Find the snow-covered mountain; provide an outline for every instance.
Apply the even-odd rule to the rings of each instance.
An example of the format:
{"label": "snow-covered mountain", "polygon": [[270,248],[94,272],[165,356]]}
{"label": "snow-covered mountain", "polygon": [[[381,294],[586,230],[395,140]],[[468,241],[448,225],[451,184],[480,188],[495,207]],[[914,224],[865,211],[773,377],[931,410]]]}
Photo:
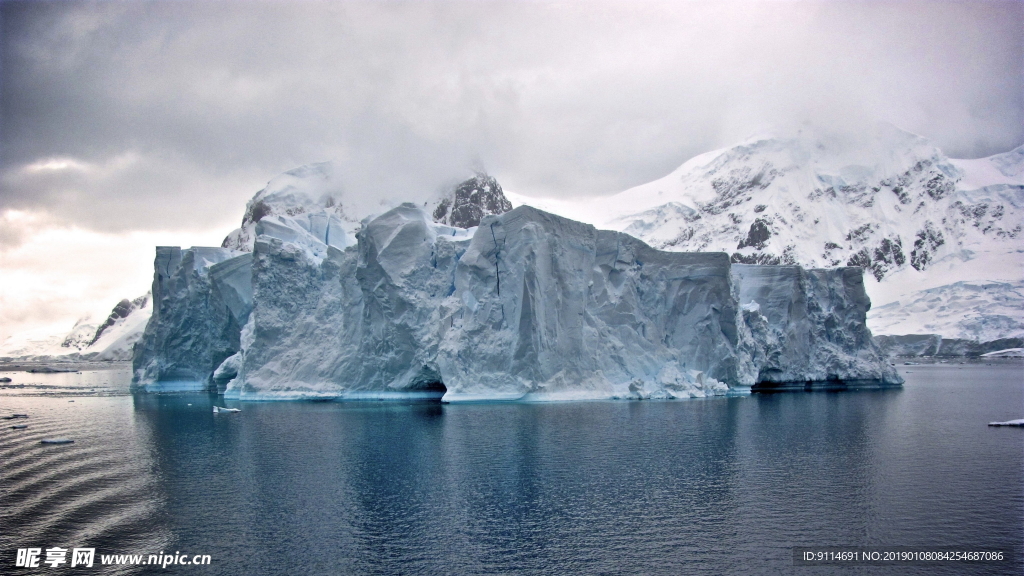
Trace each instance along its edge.
{"label": "snow-covered mountain", "polygon": [[498,215],[512,210],[512,204],[505,196],[501,187],[495,178],[479,172],[473,177],[462,182],[436,200],[431,214],[434,221],[443,224],[466,229],[478,226],[482,218],[487,215]]}
{"label": "snow-covered mountain", "polygon": [[[936,289],[956,301],[956,282],[1020,282],[1024,274],[1024,147],[988,158],[969,160],[950,159],[926,139],[880,123],[871,137],[857,141],[808,128],[794,134],[761,136],[695,157],[664,178],[607,197],[577,201],[540,201],[514,196],[512,200],[534,204],[554,212],[634,235],[659,249],[674,251],[724,251],[736,263],[797,264],[807,267],[860,266],[868,272],[867,290],[876,307],[869,324],[876,333],[894,334],[926,329],[960,330],[951,324],[934,323],[931,310],[919,303],[934,296]],[[974,337],[1006,337],[1024,322],[1024,303],[1018,301],[1017,310],[976,298],[967,306],[980,327]],[[896,301],[918,305],[883,306]]]}
{"label": "snow-covered mountain", "polygon": [[150,294],[146,294],[133,300],[122,299],[102,322],[97,322],[89,315],[78,320],[70,332],[65,334],[55,334],[49,330],[19,334],[8,338],[0,347],[0,359],[38,361],[124,361],[132,359],[132,348],[141,336],[150,318],[152,310]]}
{"label": "snow-covered mountain", "polygon": [[875,331],[880,334],[938,334],[950,339],[958,339],[986,342],[1004,338],[1024,338],[1024,320],[1021,313],[1024,306],[1024,281],[1006,282],[961,281],[951,284],[914,292],[908,297],[873,308],[868,314],[869,323],[873,323]]}

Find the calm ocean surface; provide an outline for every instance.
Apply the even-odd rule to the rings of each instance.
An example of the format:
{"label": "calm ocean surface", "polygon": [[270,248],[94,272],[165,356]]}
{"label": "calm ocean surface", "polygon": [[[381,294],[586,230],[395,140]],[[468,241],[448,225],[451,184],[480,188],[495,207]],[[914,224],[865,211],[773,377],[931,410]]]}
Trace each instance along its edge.
{"label": "calm ocean surface", "polygon": [[[992,364],[899,366],[908,381],[902,390],[831,393],[785,393],[684,401],[444,405],[420,403],[227,403],[243,412],[214,415],[210,406],[224,402],[206,395],[125,396],[128,370],[52,375],[2,372],[26,388],[0,388],[0,416],[26,412],[30,418],[0,422],[0,574],[650,574],[1021,574],[1024,537],[1024,428],[988,428],[988,421],[1024,418],[1024,362]],[[880,567],[793,566],[793,546],[979,546],[1016,550],[1014,561],[1008,564]],[[95,567],[14,568],[17,548],[96,547]],[[99,554],[158,554],[162,552],[211,555],[209,566],[99,567]],[[73,437],[70,446],[41,445],[40,438]]]}

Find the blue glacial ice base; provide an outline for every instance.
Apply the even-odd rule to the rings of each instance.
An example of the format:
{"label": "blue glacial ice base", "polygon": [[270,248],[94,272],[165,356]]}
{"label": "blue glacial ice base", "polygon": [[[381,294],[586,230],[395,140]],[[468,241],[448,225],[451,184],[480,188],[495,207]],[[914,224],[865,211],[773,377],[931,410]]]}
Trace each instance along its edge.
{"label": "blue glacial ice base", "polygon": [[190,379],[236,400],[342,399],[437,399],[452,402],[509,400],[642,399],[690,398],[748,392],[753,387],[872,382],[878,386],[899,386],[902,380],[875,347],[864,321],[869,306],[859,267],[808,271],[795,266],[735,265],[725,253],[661,252],[624,233],[605,231],[526,206],[482,219],[478,227],[465,230],[435,223],[423,208],[407,203],[363,223],[350,240],[329,244],[315,233],[281,232],[288,226],[257,223],[251,254],[224,248],[158,248],[154,281],[154,315],[134,355],[136,389],[157,390],[165,381]]}

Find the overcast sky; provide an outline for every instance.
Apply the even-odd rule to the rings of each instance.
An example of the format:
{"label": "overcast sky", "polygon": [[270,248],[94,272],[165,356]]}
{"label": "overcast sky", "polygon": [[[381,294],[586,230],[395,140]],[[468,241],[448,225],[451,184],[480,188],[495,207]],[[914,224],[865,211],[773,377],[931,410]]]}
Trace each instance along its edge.
{"label": "overcast sky", "polygon": [[347,194],[418,199],[482,166],[507,188],[528,196],[596,195],[614,192],[661,177],[695,154],[736,142],[756,130],[806,121],[849,130],[883,119],[931,139],[951,157],[979,157],[1007,150],[1024,142],[1024,3],[1020,2],[620,2],[219,2],[0,2],[0,339],[26,328],[73,323],[78,315],[143,293],[151,280],[152,244],[216,244],[241,218],[245,201],[277,173],[310,162],[334,160]]}

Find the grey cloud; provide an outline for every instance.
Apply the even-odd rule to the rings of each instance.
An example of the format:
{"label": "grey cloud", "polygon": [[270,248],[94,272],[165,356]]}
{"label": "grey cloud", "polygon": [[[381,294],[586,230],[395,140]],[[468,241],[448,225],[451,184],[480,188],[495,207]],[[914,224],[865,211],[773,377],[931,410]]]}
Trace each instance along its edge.
{"label": "grey cloud", "polygon": [[[265,3],[156,2],[44,3],[2,2],[0,114],[2,131],[0,208],[36,209],[98,229],[206,226],[240,214],[245,200],[273,175],[304,163],[335,159],[349,194],[419,199],[481,162],[509,188],[525,194],[572,195],[608,193],[660,177],[691,156],[733,142],[762,127],[808,120],[853,131],[876,117],[931,138],[952,156],[979,156],[1006,150],[1024,141],[1024,5],[1014,2],[527,3],[523,2]],[[51,158],[72,158],[96,169],[26,172],[24,166]]]}

